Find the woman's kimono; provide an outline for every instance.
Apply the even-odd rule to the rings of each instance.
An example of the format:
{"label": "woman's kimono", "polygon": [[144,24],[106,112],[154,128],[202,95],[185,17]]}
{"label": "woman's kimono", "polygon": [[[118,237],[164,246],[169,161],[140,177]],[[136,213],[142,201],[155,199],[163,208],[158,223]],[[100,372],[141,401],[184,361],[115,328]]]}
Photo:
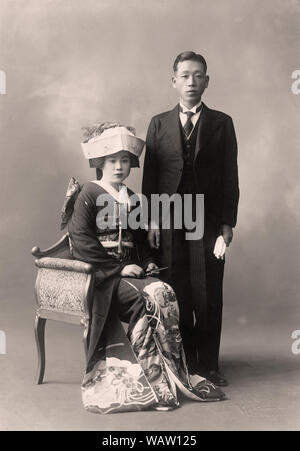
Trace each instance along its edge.
{"label": "woman's kimono", "polygon": [[[178,407],[177,392],[178,387],[188,397],[199,401],[217,397],[216,393],[223,397],[222,392],[203,378],[198,377],[197,386],[192,386],[188,375],[179,328],[179,317],[176,296],[171,287],[158,279],[153,277],[137,278],[121,277],[120,273],[126,265],[135,263],[145,268],[154,258],[146,240],[146,233],[142,230],[123,229],[119,226],[120,218],[118,214],[121,205],[130,213],[130,203],[125,193],[134,194],[124,187],[122,191],[125,196],[121,201],[116,190],[100,181],[85,183],[76,199],[72,215],[68,223],[72,254],[74,258],[92,264],[95,270],[95,289],[90,312],[91,320],[88,338],[88,362],[82,385],[82,396],[84,407],[91,412],[107,413],[148,409],[157,406]],[[104,206],[97,206],[97,196],[106,194],[115,204],[116,225],[110,225],[104,229],[103,225],[110,217],[104,214]],[[120,320],[128,322],[127,335]],[[97,227],[102,220],[101,228]]]}

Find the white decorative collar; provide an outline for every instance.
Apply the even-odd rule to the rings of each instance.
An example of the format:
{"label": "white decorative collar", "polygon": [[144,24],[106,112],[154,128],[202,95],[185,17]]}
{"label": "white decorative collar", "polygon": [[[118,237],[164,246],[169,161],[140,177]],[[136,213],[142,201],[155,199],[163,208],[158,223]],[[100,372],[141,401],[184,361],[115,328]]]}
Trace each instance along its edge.
{"label": "white decorative collar", "polygon": [[127,188],[125,184],[120,184],[119,189],[119,191],[113,187],[113,186],[106,182],[102,180],[93,180],[92,183],[94,183],[100,186],[112,196],[116,201],[120,203],[127,204],[128,208],[130,207],[130,200],[128,194]]}

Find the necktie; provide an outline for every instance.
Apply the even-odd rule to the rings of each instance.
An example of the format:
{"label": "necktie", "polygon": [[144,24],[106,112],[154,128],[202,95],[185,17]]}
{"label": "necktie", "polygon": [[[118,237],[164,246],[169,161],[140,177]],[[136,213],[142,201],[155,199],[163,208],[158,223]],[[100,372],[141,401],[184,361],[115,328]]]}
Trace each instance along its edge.
{"label": "necktie", "polygon": [[193,124],[191,120],[192,116],[197,113],[201,110],[202,105],[201,105],[196,109],[196,113],[189,111],[185,111],[185,113],[182,109],[182,107],[180,107],[180,111],[187,116],[187,119],[183,127],[186,137],[188,138],[193,128]]}

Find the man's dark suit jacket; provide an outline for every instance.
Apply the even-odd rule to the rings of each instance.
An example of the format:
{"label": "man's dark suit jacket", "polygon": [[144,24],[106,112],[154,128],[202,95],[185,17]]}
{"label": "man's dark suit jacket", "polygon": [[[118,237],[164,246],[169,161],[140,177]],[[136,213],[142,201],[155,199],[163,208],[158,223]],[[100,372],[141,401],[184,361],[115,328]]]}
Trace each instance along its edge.
{"label": "man's dark suit jacket", "polygon": [[[218,370],[218,365],[222,315],[222,290],[224,267],[224,260],[216,259],[213,254],[215,241],[220,232],[220,226],[224,224],[235,227],[237,219],[237,210],[239,197],[237,155],[237,144],[232,119],[224,113],[210,109],[204,104],[199,120],[193,167],[196,192],[204,195],[204,235],[203,240],[188,241],[182,247],[182,238],[174,230],[161,229],[158,257],[159,264],[168,268],[160,274],[162,279],[171,284],[177,296],[180,310],[181,331],[188,364],[191,369],[205,370]],[[178,104],[174,109],[153,117],[149,126],[147,137],[142,190],[149,202],[151,194],[175,194],[178,190],[182,178],[184,158],[180,118]],[[191,284],[185,283],[188,277]],[[194,325],[194,313],[196,320]]]}
{"label": "man's dark suit jacket", "polygon": [[[194,167],[195,180],[197,184],[197,193],[204,194],[205,216],[205,222],[209,221],[216,226],[227,224],[233,227],[236,226],[239,195],[237,157],[237,144],[232,118],[224,113],[208,108],[204,103],[200,118],[195,152]],[[178,105],[172,110],[153,117],[149,126],[146,142],[146,153],[145,157],[142,192],[150,199],[150,195],[154,193],[166,193],[170,195],[176,193],[182,176],[183,162],[179,114]]]}

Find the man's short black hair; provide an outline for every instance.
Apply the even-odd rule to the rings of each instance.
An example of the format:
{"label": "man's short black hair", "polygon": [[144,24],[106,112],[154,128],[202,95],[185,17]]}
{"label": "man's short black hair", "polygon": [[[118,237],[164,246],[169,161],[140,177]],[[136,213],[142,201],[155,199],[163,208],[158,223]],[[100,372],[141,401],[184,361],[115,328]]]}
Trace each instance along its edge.
{"label": "man's short black hair", "polygon": [[197,61],[204,65],[205,70],[205,74],[207,70],[207,64],[205,59],[203,56],[192,51],[187,51],[180,53],[176,58],[173,65],[174,74],[175,72],[176,74],[178,63],[180,62],[188,60]]}

